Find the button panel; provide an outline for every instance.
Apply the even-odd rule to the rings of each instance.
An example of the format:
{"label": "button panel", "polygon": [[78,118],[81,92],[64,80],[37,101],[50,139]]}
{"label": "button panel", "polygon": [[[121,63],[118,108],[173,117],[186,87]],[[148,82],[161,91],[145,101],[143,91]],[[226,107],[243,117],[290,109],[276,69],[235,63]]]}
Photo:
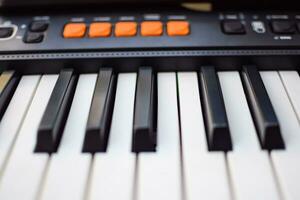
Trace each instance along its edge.
{"label": "button panel", "polygon": [[[224,47],[230,49],[236,49],[240,47],[244,49],[267,49],[278,48],[282,49],[287,48],[296,49],[300,48],[300,13],[289,13],[284,15],[275,13],[257,12],[222,12],[202,13],[177,11],[176,13],[159,11],[150,14],[141,10],[138,12],[114,13],[107,11],[99,13],[90,13],[82,12],[66,14],[62,15],[57,13],[47,16],[32,16],[28,15],[8,16],[1,16],[0,33],[0,52],[11,52],[16,51],[21,52],[52,51],[56,52],[75,51],[82,49],[85,51],[122,51],[123,49],[138,50],[162,50],[166,49],[187,50],[210,50],[219,47]],[[10,28],[1,29],[1,27],[13,27],[13,34]]]}
{"label": "button panel", "polygon": [[[144,21],[139,23],[132,21],[121,21],[114,24],[110,22],[91,22],[90,24],[86,23],[75,23],[71,22],[66,24],[63,29],[63,38],[84,38],[88,29],[88,34],[87,34],[89,38],[110,37],[131,37],[140,36],[144,37],[157,36],[164,36],[164,22],[158,21]],[[180,21],[168,21],[166,24],[166,32],[168,36],[188,36],[190,33],[190,25],[188,21],[182,20]]]}

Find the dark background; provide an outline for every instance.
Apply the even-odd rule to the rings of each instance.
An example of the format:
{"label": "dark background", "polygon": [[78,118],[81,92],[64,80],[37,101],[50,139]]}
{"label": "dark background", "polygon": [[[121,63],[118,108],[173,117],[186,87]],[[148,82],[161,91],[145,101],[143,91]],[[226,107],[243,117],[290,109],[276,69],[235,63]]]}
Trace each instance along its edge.
{"label": "dark background", "polygon": [[116,9],[121,8],[123,9],[127,7],[130,8],[149,7],[147,6],[163,8],[164,7],[170,7],[177,6],[184,2],[208,2],[212,3],[214,10],[234,10],[238,9],[249,10],[258,10],[275,9],[280,11],[283,10],[288,10],[290,9],[295,10],[300,9],[300,0],[0,0],[0,12],[4,8],[6,10],[11,8],[14,9],[18,8],[19,9],[25,11],[30,9],[31,11],[36,10],[40,10],[45,8],[50,9],[66,9],[64,8],[73,9],[99,9],[107,7]]}

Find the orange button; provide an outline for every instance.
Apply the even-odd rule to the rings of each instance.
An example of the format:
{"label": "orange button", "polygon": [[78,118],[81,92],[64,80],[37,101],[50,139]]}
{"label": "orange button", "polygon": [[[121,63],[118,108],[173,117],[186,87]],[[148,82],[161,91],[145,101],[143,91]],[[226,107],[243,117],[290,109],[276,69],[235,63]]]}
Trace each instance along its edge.
{"label": "orange button", "polygon": [[163,26],[162,22],[158,21],[146,21],[141,23],[141,35],[144,36],[158,36],[162,35],[163,31]]}
{"label": "orange button", "polygon": [[80,38],[84,36],[86,31],[86,24],[82,23],[68,23],[70,24],[66,24],[64,28],[63,35],[64,38]]}
{"label": "orange button", "polygon": [[189,26],[189,22],[185,21],[171,21],[167,23],[167,32],[169,36],[184,36],[188,35],[190,31]]}
{"label": "orange button", "polygon": [[92,23],[90,24],[89,33],[89,37],[93,38],[98,37],[107,37],[111,34],[111,30],[112,26],[111,23],[105,22],[98,22],[96,23]]}
{"label": "orange button", "polygon": [[135,36],[137,32],[137,23],[135,22],[118,22],[117,24],[116,22],[115,29],[115,35],[118,37],[128,37]]}

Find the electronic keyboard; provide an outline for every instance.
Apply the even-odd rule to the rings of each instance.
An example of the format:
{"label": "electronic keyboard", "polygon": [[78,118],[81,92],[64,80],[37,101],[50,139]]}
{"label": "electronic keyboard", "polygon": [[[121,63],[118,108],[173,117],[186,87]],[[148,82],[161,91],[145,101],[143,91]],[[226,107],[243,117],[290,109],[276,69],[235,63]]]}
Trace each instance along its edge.
{"label": "electronic keyboard", "polygon": [[300,12],[283,12],[249,11],[245,12],[221,11],[206,13],[180,9],[142,9],[129,11],[73,12],[51,12],[42,15],[6,13],[0,17],[0,200],[79,200],[83,199],[94,200],[167,200],[300,200],[299,182],[300,178],[300,77],[298,71],[300,63]]}

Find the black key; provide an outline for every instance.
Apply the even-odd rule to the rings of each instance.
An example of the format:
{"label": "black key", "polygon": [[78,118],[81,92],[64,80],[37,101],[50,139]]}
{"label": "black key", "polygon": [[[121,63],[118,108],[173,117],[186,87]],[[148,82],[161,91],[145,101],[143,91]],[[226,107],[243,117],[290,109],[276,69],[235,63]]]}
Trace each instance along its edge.
{"label": "black key", "polygon": [[156,114],[157,98],[156,94],[157,90],[155,77],[150,67],[143,67],[139,69],[138,76],[136,92],[135,101],[134,119],[133,128],[133,134],[132,151],[134,152],[151,151],[155,151],[156,147],[156,120],[157,116]]}
{"label": "black key", "polygon": [[87,124],[85,137],[83,147],[83,152],[92,152],[90,153],[98,152],[102,152],[106,151],[110,127],[112,117],[115,95],[116,91],[116,77],[113,73],[112,69],[106,68],[100,70],[95,88]]}
{"label": "black key", "polygon": [[1,120],[4,114],[13,95],[16,89],[19,82],[20,78],[14,71],[5,71],[7,72],[3,72],[0,77],[0,120]]}
{"label": "black key", "polygon": [[52,93],[41,121],[38,129],[37,140],[35,151],[38,152],[46,152],[51,153],[56,152],[61,138],[64,127],[69,111],[74,94],[77,81],[77,75],[73,75],[73,70],[62,70],[57,81]]}
{"label": "black key", "polygon": [[215,67],[206,66],[208,67],[202,67],[199,76],[200,80],[202,103],[204,114],[205,123],[206,129],[207,139],[209,150],[216,151],[225,151],[232,150],[232,144],[231,139],[227,117],[223,98],[218,77],[214,68]]}
{"label": "black key", "polygon": [[242,74],[245,91],[248,101],[249,105],[256,127],[262,148],[270,150],[275,149],[282,149],[285,147],[283,139],[281,134],[280,127],[279,123],[272,105],[265,88],[262,80],[255,66],[244,66]]}

